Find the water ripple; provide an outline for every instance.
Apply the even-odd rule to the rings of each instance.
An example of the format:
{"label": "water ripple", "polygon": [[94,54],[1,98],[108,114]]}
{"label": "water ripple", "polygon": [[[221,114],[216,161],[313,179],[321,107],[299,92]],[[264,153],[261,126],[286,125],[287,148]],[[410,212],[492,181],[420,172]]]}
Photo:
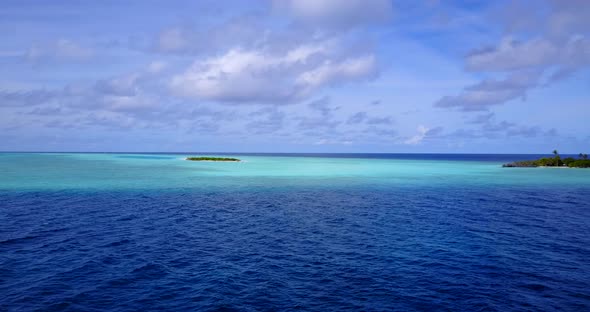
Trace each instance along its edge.
{"label": "water ripple", "polygon": [[322,310],[463,310],[467,311],[560,310],[578,311],[590,309],[590,212],[588,192],[556,188],[539,190],[506,188],[488,189],[464,187],[460,188],[402,189],[340,188],[317,190],[306,188],[279,191],[266,189],[237,192],[168,191],[164,192],[0,192],[0,310],[86,311],[189,310]]}

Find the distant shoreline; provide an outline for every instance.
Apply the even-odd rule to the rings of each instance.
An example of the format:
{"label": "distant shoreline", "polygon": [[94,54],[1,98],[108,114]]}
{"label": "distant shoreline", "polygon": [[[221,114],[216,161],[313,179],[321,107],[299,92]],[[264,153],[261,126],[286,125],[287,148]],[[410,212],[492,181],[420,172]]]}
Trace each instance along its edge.
{"label": "distant shoreline", "polygon": [[200,161],[213,162],[240,162],[241,160],[236,158],[226,157],[216,157],[204,156],[202,157],[186,157],[185,160],[190,161]]}
{"label": "distant shoreline", "polygon": [[562,159],[559,153],[555,149],[553,153],[556,156],[552,157],[546,157],[533,160],[516,161],[509,163],[503,164],[502,167],[509,168],[521,167],[524,168],[590,168],[590,159],[588,159],[588,155],[580,153],[578,156],[578,159],[571,157],[564,158]]}

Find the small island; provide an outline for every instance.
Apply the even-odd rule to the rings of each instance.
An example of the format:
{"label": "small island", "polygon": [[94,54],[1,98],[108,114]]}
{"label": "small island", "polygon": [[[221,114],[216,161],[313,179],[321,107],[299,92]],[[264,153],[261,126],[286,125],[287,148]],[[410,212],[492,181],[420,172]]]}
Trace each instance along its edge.
{"label": "small island", "polygon": [[205,156],[203,157],[187,157],[186,160],[193,161],[212,161],[231,162],[240,162],[241,160],[236,158],[222,157],[213,157]]}
{"label": "small island", "polygon": [[574,168],[590,168],[590,159],[588,159],[588,155],[580,153],[577,159],[570,157],[562,159],[561,158],[557,150],[553,150],[554,157],[541,158],[536,160],[532,160],[518,161],[502,165],[505,167],[551,167]]}

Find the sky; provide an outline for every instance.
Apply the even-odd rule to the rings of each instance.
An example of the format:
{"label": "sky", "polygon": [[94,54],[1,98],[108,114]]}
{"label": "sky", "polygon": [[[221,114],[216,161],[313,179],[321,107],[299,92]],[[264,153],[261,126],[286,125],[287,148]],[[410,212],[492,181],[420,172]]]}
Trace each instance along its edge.
{"label": "sky", "polygon": [[590,0],[521,1],[258,0],[196,1],[60,1],[2,0],[0,10],[0,151],[205,152],[342,152],[365,153],[550,153],[554,148],[564,153],[590,152]]}

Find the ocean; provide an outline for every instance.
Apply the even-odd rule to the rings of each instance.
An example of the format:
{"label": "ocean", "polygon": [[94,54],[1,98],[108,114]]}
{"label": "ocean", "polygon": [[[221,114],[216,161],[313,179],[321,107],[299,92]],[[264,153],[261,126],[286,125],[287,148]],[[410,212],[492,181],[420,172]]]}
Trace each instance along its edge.
{"label": "ocean", "polygon": [[196,153],[157,154],[61,153],[0,153],[0,311],[345,311],[511,311],[590,311],[590,169],[550,168],[501,168],[502,163],[536,158],[543,155],[379,154],[206,154],[239,157],[243,162],[190,162],[183,159]]}

